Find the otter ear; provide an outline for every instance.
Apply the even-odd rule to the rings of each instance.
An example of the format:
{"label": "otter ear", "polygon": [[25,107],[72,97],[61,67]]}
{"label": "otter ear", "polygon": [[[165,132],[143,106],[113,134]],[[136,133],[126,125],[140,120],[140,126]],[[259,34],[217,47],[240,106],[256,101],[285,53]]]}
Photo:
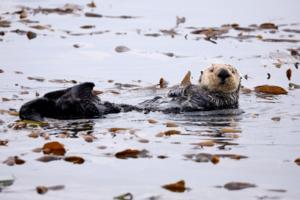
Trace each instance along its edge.
{"label": "otter ear", "polygon": [[198,81],[200,83],[202,79],[203,73],[203,71],[199,72],[201,73]]}

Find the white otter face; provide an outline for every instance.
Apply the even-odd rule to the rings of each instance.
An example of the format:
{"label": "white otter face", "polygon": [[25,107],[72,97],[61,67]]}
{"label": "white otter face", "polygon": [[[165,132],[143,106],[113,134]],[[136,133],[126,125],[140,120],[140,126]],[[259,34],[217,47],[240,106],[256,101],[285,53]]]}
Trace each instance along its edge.
{"label": "white otter face", "polygon": [[237,70],[237,69],[230,65],[226,64],[212,64],[209,68],[205,69],[202,73],[199,82],[200,86],[210,91],[228,93],[234,92],[239,88],[240,80],[240,76]]}

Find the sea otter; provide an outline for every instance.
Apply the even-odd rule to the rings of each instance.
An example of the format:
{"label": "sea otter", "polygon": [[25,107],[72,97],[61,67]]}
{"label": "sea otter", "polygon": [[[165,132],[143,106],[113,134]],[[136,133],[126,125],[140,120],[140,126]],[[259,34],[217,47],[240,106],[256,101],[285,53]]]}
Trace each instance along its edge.
{"label": "sea otter", "polygon": [[69,119],[92,118],[97,118],[101,117],[106,114],[113,113],[118,113],[122,111],[126,112],[134,109],[136,110],[138,109],[130,105],[122,104],[116,104],[108,102],[102,102],[93,92],[94,83],[90,82],[86,82],[66,89],[50,92],[46,94],[42,97],[28,102],[23,105],[20,110],[19,115],[21,119],[31,120],[38,121],[43,121],[44,117],[60,119]]}
{"label": "sea otter", "polygon": [[187,84],[178,86],[170,90],[167,96],[165,97],[158,96],[153,99],[144,101],[138,105],[147,112],[152,111],[161,111],[165,113],[176,113],[198,111],[204,111],[222,109],[229,109],[238,108],[238,103],[240,86],[240,82],[241,78],[236,68],[230,65],[226,64],[213,64],[202,72],[199,80],[199,84],[196,85],[192,84]]}

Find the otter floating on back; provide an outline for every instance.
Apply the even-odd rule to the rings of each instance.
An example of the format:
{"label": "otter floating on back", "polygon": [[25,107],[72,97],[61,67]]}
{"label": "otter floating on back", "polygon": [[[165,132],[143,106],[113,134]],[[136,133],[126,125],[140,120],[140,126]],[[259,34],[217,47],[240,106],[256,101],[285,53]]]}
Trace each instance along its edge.
{"label": "otter floating on back", "polygon": [[214,64],[202,72],[199,81],[198,85],[189,84],[178,86],[170,90],[167,97],[163,97],[159,96],[150,100],[146,100],[138,105],[147,112],[152,111],[160,111],[166,113],[178,113],[182,112],[203,111],[222,109],[231,109],[238,108],[238,104],[240,85],[240,76],[237,70],[233,66],[226,64]]}
{"label": "otter floating on back", "polygon": [[102,102],[93,92],[94,83],[88,82],[77,85],[69,88],[48,93],[42,97],[28,102],[23,105],[20,110],[20,118],[30,120],[43,121],[44,117],[62,119],[99,118],[106,114],[133,111],[161,111],[165,113],[174,113],[223,109],[231,109],[238,108],[238,104],[240,84],[240,77],[237,71],[233,66],[224,64],[214,64],[202,73],[199,81],[199,85],[185,84],[174,88],[170,90],[167,97],[158,96],[153,99],[144,101],[137,106],[133,106],[125,104],[116,104],[108,102]]}
{"label": "otter floating on back", "polygon": [[101,117],[106,114],[113,113],[118,113],[122,111],[126,112],[134,109],[135,107],[129,105],[123,104],[116,104],[108,102],[102,102],[93,92],[94,83],[86,82],[63,90],[60,90],[47,93],[42,97],[28,102],[23,105],[20,110],[20,118],[23,119],[38,121],[43,121],[44,117],[60,119],[70,119],[93,118],[97,118]]}

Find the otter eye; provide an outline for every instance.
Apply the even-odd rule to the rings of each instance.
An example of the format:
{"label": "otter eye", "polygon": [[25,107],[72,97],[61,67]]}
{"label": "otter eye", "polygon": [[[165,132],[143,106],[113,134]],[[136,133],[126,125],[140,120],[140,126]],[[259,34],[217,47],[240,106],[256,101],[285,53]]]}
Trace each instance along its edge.
{"label": "otter eye", "polygon": [[235,74],[235,70],[231,69],[233,70],[231,70],[232,74]]}
{"label": "otter eye", "polygon": [[213,72],[214,70],[214,68],[212,68],[208,71]]}

